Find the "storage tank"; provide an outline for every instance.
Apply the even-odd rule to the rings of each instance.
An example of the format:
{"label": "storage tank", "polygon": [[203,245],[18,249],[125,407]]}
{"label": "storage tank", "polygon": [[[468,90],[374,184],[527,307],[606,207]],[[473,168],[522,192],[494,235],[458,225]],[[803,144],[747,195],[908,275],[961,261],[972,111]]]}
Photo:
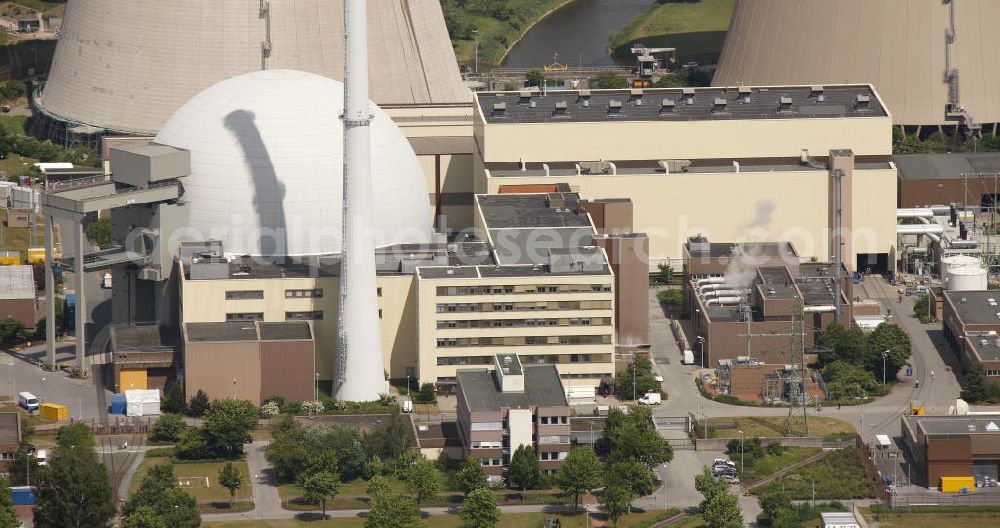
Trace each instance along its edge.
{"label": "storage tank", "polygon": [[986,269],[980,266],[967,266],[965,267],[954,267],[949,270],[948,286],[948,290],[953,291],[982,291],[987,289],[987,273]]}
{"label": "storage tank", "polygon": [[954,255],[940,259],[942,260],[939,268],[940,272],[940,279],[943,284],[948,284],[948,274],[951,269],[963,267],[974,267],[980,265],[980,259],[966,255]]}

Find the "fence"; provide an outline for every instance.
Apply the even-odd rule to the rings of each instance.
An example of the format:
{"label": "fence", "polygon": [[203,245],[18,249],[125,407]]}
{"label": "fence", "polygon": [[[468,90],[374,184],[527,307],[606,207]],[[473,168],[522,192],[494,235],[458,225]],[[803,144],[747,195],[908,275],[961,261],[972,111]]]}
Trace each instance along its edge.
{"label": "fence", "polygon": [[876,498],[880,501],[885,501],[889,498],[884,485],[881,480],[881,476],[873,460],[873,455],[868,445],[862,439],[859,435],[855,434],[855,447],[858,449],[861,456],[862,464],[865,468],[866,472],[875,484]]}

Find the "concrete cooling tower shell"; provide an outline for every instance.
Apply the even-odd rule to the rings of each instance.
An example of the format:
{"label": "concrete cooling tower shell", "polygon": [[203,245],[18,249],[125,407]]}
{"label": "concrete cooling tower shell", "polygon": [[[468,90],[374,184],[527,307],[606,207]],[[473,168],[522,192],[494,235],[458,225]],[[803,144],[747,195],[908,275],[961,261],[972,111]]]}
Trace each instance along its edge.
{"label": "concrete cooling tower shell", "polygon": [[[272,0],[263,12],[259,0],[69,0],[54,59],[39,105],[46,112],[62,120],[124,132],[155,133],[189,98],[220,81],[263,68],[304,70],[342,81],[344,62],[343,0]],[[380,105],[466,102],[472,98],[461,78],[438,0],[368,0],[370,89],[371,99]],[[266,59],[264,48],[270,31],[270,54]]]}
{"label": "concrete cooling tower shell", "polygon": [[945,119],[946,105],[949,101],[949,84],[946,78],[946,35],[951,27],[950,4],[954,3],[955,29],[951,67],[958,71],[959,102],[987,132],[1000,118],[1000,34],[1000,1],[992,0],[738,0],[713,83],[717,86],[753,85],[873,83],[893,116],[894,123],[904,125],[942,125],[956,123]]}

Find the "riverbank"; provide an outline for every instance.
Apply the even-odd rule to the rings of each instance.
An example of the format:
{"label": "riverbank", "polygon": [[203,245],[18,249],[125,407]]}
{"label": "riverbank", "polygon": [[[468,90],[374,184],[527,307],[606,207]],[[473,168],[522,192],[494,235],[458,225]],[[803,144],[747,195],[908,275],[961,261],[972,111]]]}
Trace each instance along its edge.
{"label": "riverbank", "polygon": [[473,36],[473,30],[478,30],[478,60],[480,69],[501,64],[507,55],[532,27],[548,16],[576,0],[506,0],[502,5],[494,6],[489,13],[469,4],[463,9],[456,9],[451,19],[446,15],[452,35],[460,37],[452,40],[457,60],[460,65],[474,66],[476,59],[476,44],[477,38]]}
{"label": "riverbank", "polygon": [[714,64],[718,61],[735,4],[735,0],[701,0],[694,3],[683,3],[671,2],[653,5],[611,37],[610,47],[614,56],[621,58],[631,57],[630,48],[637,44],[642,44],[648,47],[676,47],[678,60],[681,64],[691,61],[696,61],[703,64]]}

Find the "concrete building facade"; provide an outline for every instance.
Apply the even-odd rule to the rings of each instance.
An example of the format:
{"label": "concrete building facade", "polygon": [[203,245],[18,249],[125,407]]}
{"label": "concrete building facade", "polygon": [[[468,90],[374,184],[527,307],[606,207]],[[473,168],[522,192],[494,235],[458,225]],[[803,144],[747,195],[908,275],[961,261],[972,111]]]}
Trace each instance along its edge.
{"label": "concrete building facade", "polygon": [[943,317],[944,335],[959,358],[964,372],[975,364],[982,364],[988,379],[1000,380],[1000,319],[997,315],[1000,311],[1000,296],[992,291],[943,291]]}
{"label": "concrete building facade", "polygon": [[830,261],[833,153],[844,152],[852,170],[844,184],[844,224],[849,250],[844,258],[849,270],[857,269],[860,258],[890,269],[894,260],[896,171],[891,161],[891,117],[870,85],[808,86],[678,89],[476,93],[474,107],[476,193],[500,194],[505,186],[567,184],[584,199],[630,198],[633,209],[632,230],[648,234],[650,270],[663,261],[680,266],[684,240],[699,233],[720,240],[790,240],[807,257]]}
{"label": "concrete building facade", "polygon": [[490,481],[500,480],[514,453],[522,445],[532,447],[537,454],[541,470],[547,473],[556,472],[570,451],[570,409],[559,374],[553,365],[522,366],[516,354],[498,354],[493,357],[493,369],[463,369],[458,371],[457,404],[457,419],[459,434],[462,439],[464,455],[480,461]]}
{"label": "concrete building facade", "polygon": [[1000,418],[986,416],[901,416],[901,427],[903,443],[910,452],[927,487],[938,487],[942,477],[973,477],[980,481],[986,476],[997,480],[1000,466]]}
{"label": "concrete building facade", "polygon": [[22,323],[28,329],[34,329],[37,321],[36,309],[35,286],[33,271],[32,267],[27,265],[0,266],[0,319],[11,319]]}

